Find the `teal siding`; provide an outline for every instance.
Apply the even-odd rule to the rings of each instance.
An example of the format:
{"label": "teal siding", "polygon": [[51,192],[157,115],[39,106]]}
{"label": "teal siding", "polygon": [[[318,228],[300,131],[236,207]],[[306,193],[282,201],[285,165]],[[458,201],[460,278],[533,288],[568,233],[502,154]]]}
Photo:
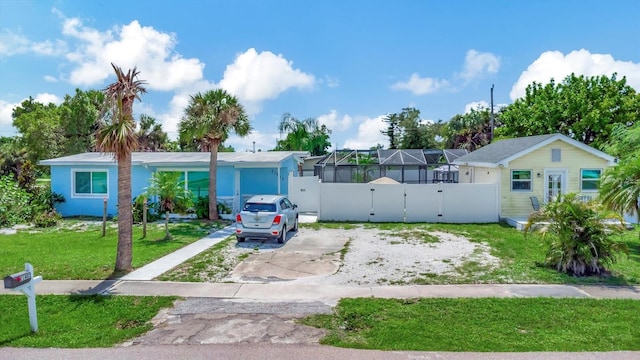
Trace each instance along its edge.
{"label": "teal siding", "polygon": [[[51,165],[51,190],[64,196],[66,202],[56,205],[57,211],[65,217],[74,216],[102,216],[104,195],[84,196],[73,196],[73,171],[84,170],[107,171],[108,187],[106,196],[107,200],[107,215],[111,217],[117,215],[117,165]],[[267,168],[263,167],[253,168],[238,168],[228,165],[219,166],[217,173],[217,196],[222,197],[235,196],[236,172],[240,178],[239,188],[237,194],[241,195],[254,194],[278,194],[278,183],[280,187],[280,193],[286,195],[288,191],[288,175],[292,170],[297,177],[297,163],[291,158],[281,163],[279,178],[277,167]],[[170,167],[147,167],[133,165],[132,170],[132,197],[134,198],[144,192],[149,185],[149,180],[153,172],[160,170],[187,171],[203,171],[203,167]]]}

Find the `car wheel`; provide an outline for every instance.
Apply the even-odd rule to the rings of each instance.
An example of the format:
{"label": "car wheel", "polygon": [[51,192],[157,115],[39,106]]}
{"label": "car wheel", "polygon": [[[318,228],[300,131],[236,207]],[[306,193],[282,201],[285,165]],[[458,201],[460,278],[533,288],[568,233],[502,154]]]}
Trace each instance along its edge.
{"label": "car wheel", "polygon": [[280,235],[277,240],[279,244],[283,244],[286,236],[286,223],[282,230]]}
{"label": "car wheel", "polygon": [[243,242],[245,241],[245,237],[237,236],[236,235],[237,241],[238,242]]}
{"label": "car wheel", "polygon": [[293,230],[297,232],[298,230],[298,217],[296,217],[295,220],[293,228]]}

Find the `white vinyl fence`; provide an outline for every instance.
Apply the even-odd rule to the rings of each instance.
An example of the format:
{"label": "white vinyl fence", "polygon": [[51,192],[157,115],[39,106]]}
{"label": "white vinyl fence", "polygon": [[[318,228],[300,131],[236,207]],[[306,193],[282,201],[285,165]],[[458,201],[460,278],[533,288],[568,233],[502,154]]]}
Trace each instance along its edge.
{"label": "white vinyl fence", "polygon": [[300,211],[313,211],[318,213],[318,219],[326,221],[400,222],[488,223],[499,221],[498,191],[497,184],[470,184],[450,183],[428,184],[362,184],[340,183],[321,183],[315,177],[290,177],[288,193],[292,202],[298,205]]}

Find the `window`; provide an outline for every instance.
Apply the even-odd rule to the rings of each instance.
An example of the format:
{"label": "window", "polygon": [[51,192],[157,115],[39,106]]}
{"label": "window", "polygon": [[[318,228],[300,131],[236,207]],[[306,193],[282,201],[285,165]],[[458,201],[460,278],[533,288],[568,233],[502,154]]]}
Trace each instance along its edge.
{"label": "window", "polygon": [[108,182],[107,171],[73,171],[73,196],[89,196],[96,195],[103,196],[108,194]]}
{"label": "window", "polygon": [[581,191],[597,191],[598,189],[602,171],[602,169],[581,169]]}
{"label": "window", "polygon": [[532,191],[532,170],[511,170],[511,191]]}
{"label": "window", "polygon": [[551,157],[552,162],[561,162],[561,149],[551,149]]}
{"label": "window", "polygon": [[[167,170],[167,172],[180,173],[179,181],[185,183],[186,189],[190,190],[194,196],[194,200],[200,197],[208,197],[209,175],[209,171],[171,171]],[[164,172],[166,170],[160,170]]]}

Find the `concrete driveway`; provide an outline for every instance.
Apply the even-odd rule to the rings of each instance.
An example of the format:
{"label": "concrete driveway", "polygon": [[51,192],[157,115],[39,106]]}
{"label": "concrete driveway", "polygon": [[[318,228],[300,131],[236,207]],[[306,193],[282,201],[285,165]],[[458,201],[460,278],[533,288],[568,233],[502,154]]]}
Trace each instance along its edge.
{"label": "concrete driveway", "polygon": [[340,253],[349,239],[348,232],[344,230],[333,231],[306,229],[302,228],[298,231],[289,233],[284,244],[280,245],[274,242],[257,239],[248,239],[243,243],[236,244],[238,247],[259,248],[261,252],[252,254],[238,265],[231,273],[229,277],[232,281],[247,282],[267,282],[298,279],[311,276],[328,275],[335,273],[341,265]]}

